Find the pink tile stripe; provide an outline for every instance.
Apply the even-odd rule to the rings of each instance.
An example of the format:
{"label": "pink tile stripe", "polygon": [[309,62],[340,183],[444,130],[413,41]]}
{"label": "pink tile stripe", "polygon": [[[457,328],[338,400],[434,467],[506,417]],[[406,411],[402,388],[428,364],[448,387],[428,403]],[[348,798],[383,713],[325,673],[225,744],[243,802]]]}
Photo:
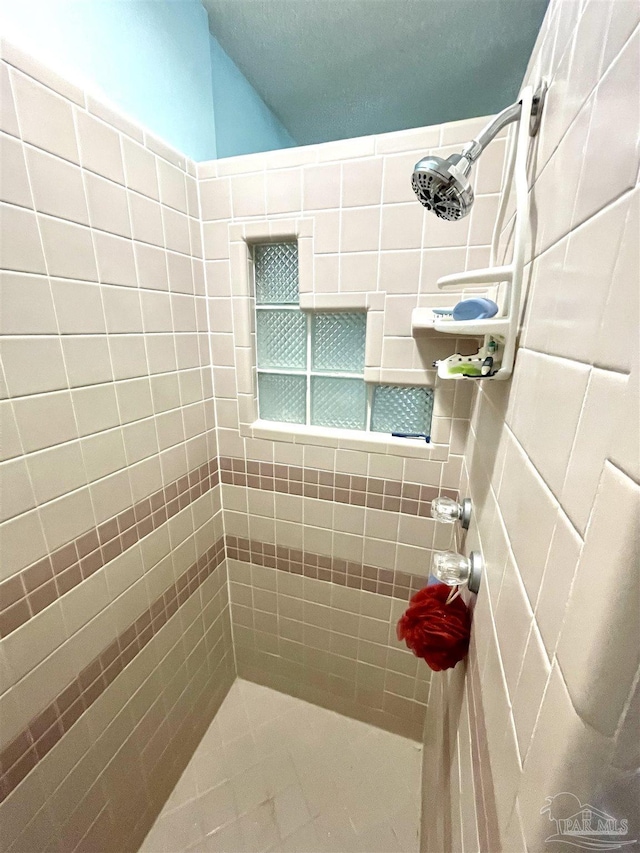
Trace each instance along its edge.
{"label": "pink tile stripe", "polygon": [[428,582],[426,578],[381,569],[347,561],[231,536],[222,537],[141,615],[97,657],[42,711],[0,752],[0,802],[8,796],[146,645],[178,609],[220,565],[226,556],[240,560],[355,588],[362,589],[406,600]]}
{"label": "pink tile stripe", "polygon": [[220,476],[223,483],[314,498],[365,507],[425,517],[430,517],[430,503],[437,496],[444,495],[454,498],[458,497],[458,491],[406,481],[391,480],[330,472],[316,469],[268,463],[229,457],[220,457]]}
{"label": "pink tile stripe", "polygon": [[42,610],[164,523],[175,514],[219,483],[218,458],[214,459],[192,471],[95,528],[91,529],[48,556],[0,584],[0,637],[6,637]]}
{"label": "pink tile stripe", "polygon": [[[438,494],[458,498],[457,491],[413,483],[358,476],[228,457],[216,457],[72,541],[0,584],[0,637],[8,636],[48,606],[143,538],[220,482],[235,485],[426,517],[430,516],[430,503]],[[395,583],[391,578],[394,573],[368,566],[357,587],[405,598],[404,590],[398,595],[391,591]],[[344,572],[340,568],[331,570],[331,581],[341,583]],[[356,571],[346,573],[346,585],[356,586]],[[326,579],[323,565],[320,579]]]}
{"label": "pink tile stripe", "polygon": [[228,558],[273,568],[290,573],[401,599],[407,601],[416,592],[427,584],[428,577],[384,569],[359,563],[270,544],[228,535],[225,538]]}
{"label": "pink tile stripe", "polygon": [[493,781],[492,777],[480,682],[477,666],[470,666],[468,671],[470,684],[469,703],[472,761],[472,767],[480,849],[484,853],[489,853],[500,848],[500,839]]}
{"label": "pink tile stripe", "polygon": [[114,640],[42,711],[0,752],[0,803],[9,795],[107,688],[124,669],[160,630],[178,609],[223,562],[225,555],[224,538],[220,539],[173,584],[131,625]]}

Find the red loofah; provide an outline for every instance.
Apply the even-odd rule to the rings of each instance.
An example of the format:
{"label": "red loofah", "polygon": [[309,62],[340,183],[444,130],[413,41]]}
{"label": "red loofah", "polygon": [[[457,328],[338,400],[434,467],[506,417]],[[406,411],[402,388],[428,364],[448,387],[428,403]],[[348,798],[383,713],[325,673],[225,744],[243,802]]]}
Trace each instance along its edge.
{"label": "red loofah", "polygon": [[435,584],[423,588],[411,598],[410,605],[397,624],[397,636],[399,640],[404,640],[415,655],[424,659],[432,670],[439,671],[453,667],[467,655],[470,639],[471,613],[459,595],[447,605],[446,601],[453,588],[443,584]]}

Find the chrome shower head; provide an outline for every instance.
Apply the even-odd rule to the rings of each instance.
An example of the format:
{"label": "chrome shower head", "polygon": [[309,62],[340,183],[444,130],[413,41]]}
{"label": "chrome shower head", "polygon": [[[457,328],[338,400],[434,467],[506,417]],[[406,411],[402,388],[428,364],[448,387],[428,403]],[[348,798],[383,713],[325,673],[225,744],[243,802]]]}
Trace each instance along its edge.
{"label": "chrome shower head", "polygon": [[[504,126],[519,119],[522,111],[522,101],[509,106],[489,122],[476,138],[465,145],[460,154],[454,154],[445,159],[434,155],[426,156],[415,165],[412,180],[412,187],[419,201],[426,209],[435,213],[438,217],[450,221],[457,221],[469,213],[474,200],[474,195],[469,176],[472,166],[484,149]],[[543,81],[534,96],[530,120],[530,135],[534,136],[538,129],[547,85]]]}
{"label": "chrome shower head", "polygon": [[415,165],[412,177],[412,187],[420,203],[428,210],[434,213],[440,218],[450,221],[457,221],[469,213],[474,200],[474,194],[468,177],[471,167],[471,161],[461,154],[454,154],[446,159],[433,155],[425,157]]}

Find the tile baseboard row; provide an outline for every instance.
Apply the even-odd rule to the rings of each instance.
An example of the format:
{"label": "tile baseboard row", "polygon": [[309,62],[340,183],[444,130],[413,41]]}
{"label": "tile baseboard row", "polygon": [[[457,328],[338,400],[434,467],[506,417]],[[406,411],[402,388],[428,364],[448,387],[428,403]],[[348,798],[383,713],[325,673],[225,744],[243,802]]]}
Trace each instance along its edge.
{"label": "tile baseboard row", "polygon": [[6,798],[69,730],[84,712],[97,700],[124,669],[142,650],[176,612],[223,562],[225,558],[224,536],[220,539],[188,569],[126,629],[80,672],[78,676],[5,747],[0,754],[0,803]]}
{"label": "tile baseboard row", "polygon": [[236,560],[332,583],[360,590],[371,592],[406,601],[428,583],[428,577],[384,569],[359,563],[247,539],[226,535],[225,539],[227,558]]}
{"label": "tile baseboard row", "polygon": [[[229,457],[216,457],[115,516],[83,534],[0,584],[0,637],[4,638],[19,628],[48,606],[156,529],[195,500],[220,483],[324,500],[424,517],[430,517],[430,501],[441,494],[458,499],[458,491],[410,482],[358,476],[296,466],[281,465]],[[394,596],[388,588],[395,585],[394,572],[367,566],[359,588]],[[336,560],[337,568],[315,565],[323,571],[319,579],[342,583],[344,561]],[[280,553],[281,565],[301,562],[297,555],[293,560]],[[354,585],[359,569],[346,573],[348,585]],[[302,564],[312,569],[315,563],[302,560]],[[404,581],[398,586],[410,588]],[[324,576],[328,569],[332,577]],[[353,568],[360,564],[350,563]],[[404,592],[396,597],[405,597]]]}

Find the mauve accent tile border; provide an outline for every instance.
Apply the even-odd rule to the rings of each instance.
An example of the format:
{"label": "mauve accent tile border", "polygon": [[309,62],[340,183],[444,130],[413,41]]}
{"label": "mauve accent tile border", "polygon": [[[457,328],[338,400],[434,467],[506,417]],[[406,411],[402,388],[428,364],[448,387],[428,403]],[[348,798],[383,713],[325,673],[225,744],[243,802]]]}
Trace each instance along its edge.
{"label": "mauve accent tile border", "polygon": [[425,517],[430,517],[430,505],[432,500],[440,495],[458,499],[458,491],[405,481],[400,481],[329,472],[316,469],[254,461],[230,457],[220,457],[220,478],[222,483],[331,501],[370,508]]}
{"label": "mauve accent tile border", "polygon": [[104,691],[180,607],[227,557],[307,577],[380,594],[406,601],[428,582],[427,578],[252,540],[231,536],[221,538],[132,624],[124,631],[67,686],[0,754],[0,803],[4,800]]}
{"label": "mauve accent tile border", "polygon": [[62,596],[163,524],[173,516],[219,483],[218,459],[214,458],[98,526],[84,533],[79,537],[0,584],[0,637],[6,637],[58,598]]}
{"label": "mauve accent tile border", "polygon": [[480,851],[487,853],[500,848],[500,836],[495,799],[495,794],[491,772],[480,681],[476,667],[469,667],[470,688],[469,695],[469,704],[473,777]]}
{"label": "mauve accent tile border", "polygon": [[113,641],[42,711],[0,752],[0,803],[4,800],[107,688],[126,666],[144,647],[178,609],[201,585],[227,557],[353,588],[374,592],[406,601],[428,582],[427,578],[384,569],[233,536],[222,537],[148,608],[140,617]]}
{"label": "mauve accent tile border", "polygon": [[97,699],[179,608],[221,564],[225,557],[224,537],[220,539],[173,584],[131,625],[113,641],[42,711],[0,752],[0,802],[2,802]]}
{"label": "mauve accent tile border", "polygon": [[227,558],[238,560],[340,585],[384,595],[407,601],[419,590],[428,584],[428,577],[420,576],[398,571],[394,571],[290,548],[227,535],[225,539]]}
{"label": "mauve accent tile border", "polygon": [[[457,499],[458,491],[408,482],[403,482],[227,457],[216,457],[87,532],[0,584],[0,637],[6,637],[51,604],[139,541],[220,482],[228,484],[425,517],[430,517],[430,502],[442,494]],[[404,592],[396,593],[389,588],[395,584],[390,572],[382,576],[384,570],[366,567],[378,575],[368,574],[356,583],[356,572],[347,574],[346,585],[404,598]],[[325,566],[318,578],[343,584],[341,569],[331,570],[331,578],[326,577]]]}

